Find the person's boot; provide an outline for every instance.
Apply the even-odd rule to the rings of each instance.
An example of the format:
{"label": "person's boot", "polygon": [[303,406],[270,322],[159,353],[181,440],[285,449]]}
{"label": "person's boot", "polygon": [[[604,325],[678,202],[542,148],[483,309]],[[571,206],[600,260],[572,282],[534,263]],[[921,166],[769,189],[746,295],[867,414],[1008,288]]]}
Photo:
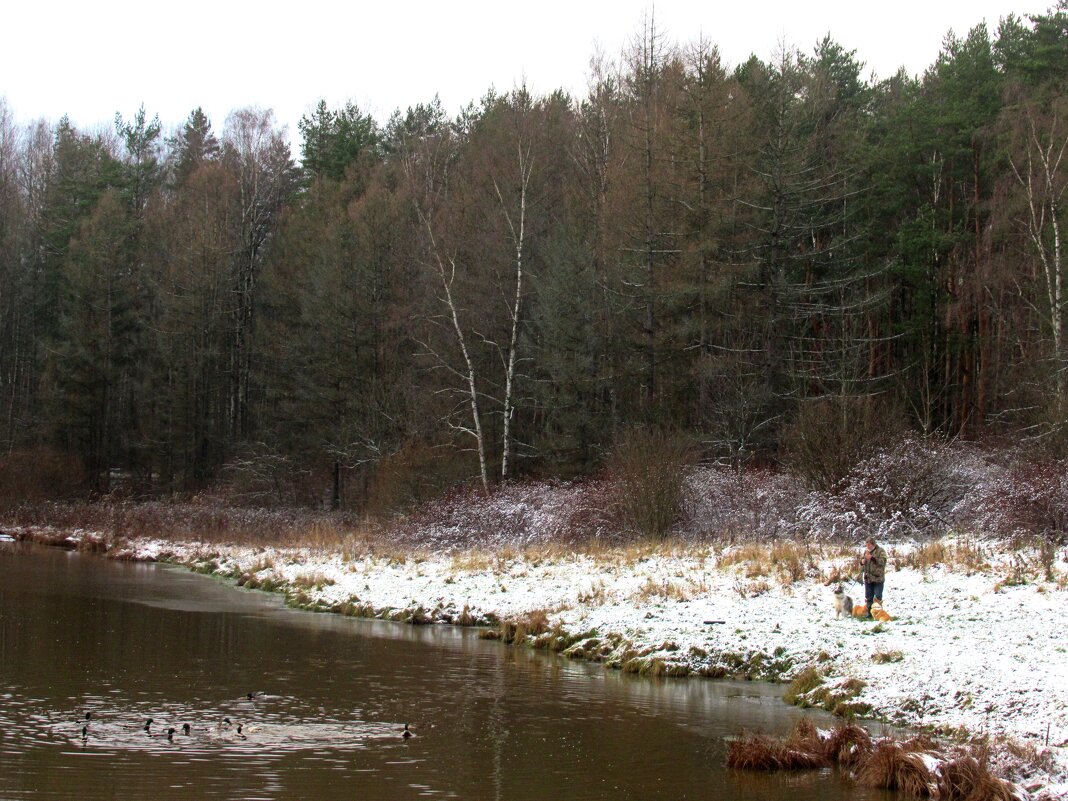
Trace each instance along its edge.
{"label": "person's boot", "polygon": [[865,607],[864,619],[874,619],[871,611],[871,606],[869,605]]}

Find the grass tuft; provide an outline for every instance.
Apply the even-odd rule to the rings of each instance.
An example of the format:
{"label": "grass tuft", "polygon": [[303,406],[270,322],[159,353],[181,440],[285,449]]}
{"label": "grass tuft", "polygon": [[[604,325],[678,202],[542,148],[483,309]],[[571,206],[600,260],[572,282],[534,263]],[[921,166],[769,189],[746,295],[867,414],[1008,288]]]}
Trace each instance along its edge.
{"label": "grass tuft", "polygon": [[872,749],[872,739],[867,730],[851,722],[842,722],[833,729],[824,744],[824,752],[830,760],[842,766],[852,766],[856,764],[870,753]]}
{"label": "grass tuft", "polygon": [[744,770],[759,771],[812,769],[826,767],[830,764],[822,754],[805,751],[791,746],[788,742],[761,734],[747,734],[729,742],[726,760],[727,767]]}
{"label": "grass tuft", "polygon": [[808,667],[797,674],[788,686],[783,698],[786,703],[797,706],[803,697],[823,684],[824,680],[819,670],[814,667]]}
{"label": "grass tuft", "polygon": [[938,797],[944,801],[1013,801],[1016,797],[1010,784],[995,777],[989,771],[988,767],[973,756],[965,755],[941,764],[938,779]]}
{"label": "grass tuft", "polygon": [[889,740],[882,740],[876,744],[871,752],[859,763],[856,773],[856,780],[863,786],[895,791],[909,797],[920,798],[931,797],[936,789],[935,778],[920,755],[909,751],[901,745]]}

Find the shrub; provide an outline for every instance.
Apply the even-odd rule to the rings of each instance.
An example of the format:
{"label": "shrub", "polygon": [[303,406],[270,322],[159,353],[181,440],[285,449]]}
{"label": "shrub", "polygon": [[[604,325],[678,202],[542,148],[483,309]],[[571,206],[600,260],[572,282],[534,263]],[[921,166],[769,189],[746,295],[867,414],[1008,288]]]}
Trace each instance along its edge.
{"label": "shrub", "polygon": [[83,466],[75,456],[46,446],[14,450],[0,457],[0,509],[10,509],[21,505],[71,498],[84,493],[87,488]]}
{"label": "shrub", "polygon": [[804,530],[824,536],[854,538],[859,530],[880,538],[903,536],[942,536],[951,525],[955,510],[974,485],[977,459],[973,450],[968,447],[908,437],[879,449],[853,466],[831,490],[815,490],[798,511],[798,518]]}
{"label": "shrub", "polygon": [[302,468],[291,458],[263,443],[247,443],[223,468],[220,490],[229,501],[235,504],[267,507],[313,505],[317,499],[313,477],[310,471]]}
{"label": "shrub", "polygon": [[369,473],[364,509],[369,515],[385,517],[407,510],[438,497],[444,489],[470,475],[470,466],[465,458],[442,458],[440,449],[429,443],[416,440],[406,442],[396,451],[380,458]]}
{"label": "shrub", "polygon": [[778,536],[789,532],[794,524],[797,510],[803,499],[803,488],[795,478],[785,473],[766,470],[755,470],[739,473],[720,468],[699,468],[692,471],[687,479],[685,504],[688,518],[688,526],[695,534],[714,537],[747,537],[755,533],[764,536]]}
{"label": "shrub", "polygon": [[881,448],[886,447],[900,435],[903,429],[899,414],[886,400],[864,396],[831,396],[805,402],[791,423],[784,427],[781,444],[783,462],[815,489],[833,491],[857,463],[868,458]]}
{"label": "shrub", "polygon": [[992,466],[983,474],[959,511],[961,517],[983,531],[1003,536],[1040,535],[1056,542],[1063,542],[1068,526],[1068,460],[1054,462],[1014,461],[1003,467]]}
{"label": "shrub", "polygon": [[618,490],[618,505],[626,528],[640,536],[661,539],[671,532],[682,516],[686,477],[697,457],[691,443],[680,435],[645,429],[636,429],[617,444],[610,459],[609,470]]}

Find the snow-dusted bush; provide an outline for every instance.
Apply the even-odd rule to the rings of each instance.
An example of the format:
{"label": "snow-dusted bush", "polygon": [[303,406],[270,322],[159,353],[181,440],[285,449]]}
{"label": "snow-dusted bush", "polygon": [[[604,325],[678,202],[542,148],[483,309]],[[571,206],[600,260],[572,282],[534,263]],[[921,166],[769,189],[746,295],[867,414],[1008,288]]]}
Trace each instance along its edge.
{"label": "snow-dusted bush", "polygon": [[424,505],[412,516],[391,526],[388,533],[390,537],[415,546],[450,549],[478,547],[522,547],[550,542],[585,540],[615,536],[618,516],[613,508],[616,495],[605,482],[513,482],[501,485],[488,492],[476,487],[458,489]]}
{"label": "snow-dusted bush", "polygon": [[977,472],[975,483],[968,495],[958,505],[954,514],[958,527],[971,529],[977,533],[1008,537],[1037,535],[1061,541],[1068,530],[1068,460],[1050,461],[1011,461],[1002,465],[990,459],[984,470]]}
{"label": "snow-dusted bush", "polygon": [[907,536],[941,536],[951,526],[956,510],[975,484],[981,461],[971,447],[915,438],[910,436],[858,463],[842,480],[834,492],[816,491],[809,494],[798,510],[798,524],[802,532],[821,538],[851,538],[870,535],[883,538]]}
{"label": "snow-dusted bush", "polygon": [[796,527],[796,511],[804,493],[799,481],[783,473],[764,470],[740,473],[722,468],[700,468],[690,472],[686,484],[686,533],[692,537],[716,537],[745,538],[751,536],[779,536],[793,531]]}

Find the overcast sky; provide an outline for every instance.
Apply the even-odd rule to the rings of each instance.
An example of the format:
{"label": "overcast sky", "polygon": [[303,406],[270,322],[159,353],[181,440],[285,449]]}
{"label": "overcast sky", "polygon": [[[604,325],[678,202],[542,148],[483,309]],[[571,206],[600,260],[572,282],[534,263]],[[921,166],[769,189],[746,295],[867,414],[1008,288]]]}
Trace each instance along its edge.
{"label": "overcast sky", "polygon": [[992,34],[1005,14],[1044,13],[1050,0],[899,0],[890,3],[867,0],[656,0],[544,0],[520,3],[507,0],[412,0],[365,3],[342,0],[171,2],[15,0],[5,6],[0,44],[0,93],[20,123],[43,117],[53,122],[65,114],[86,130],[110,124],[116,111],[129,118],[142,103],[170,130],[183,122],[193,108],[202,106],[219,132],[230,110],[246,106],[270,107],[295,139],[297,121],[323,97],[332,108],[351,99],[381,122],[396,108],[430,100],[437,93],[451,114],[493,86],[503,91],[524,80],[536,94],[561,87],[580,95],[586,84],[590,58],[597,48],[613,58],[632,40],[648,12],[671,41],[688,42],[702,35],[717,44],[727,64],[736,65],[753,53],[768,60],[783,42],[807,52],[828,32],[882,78],[903,67],[916,75],[932,63],[949,28],[961,35],[985,19]]}

